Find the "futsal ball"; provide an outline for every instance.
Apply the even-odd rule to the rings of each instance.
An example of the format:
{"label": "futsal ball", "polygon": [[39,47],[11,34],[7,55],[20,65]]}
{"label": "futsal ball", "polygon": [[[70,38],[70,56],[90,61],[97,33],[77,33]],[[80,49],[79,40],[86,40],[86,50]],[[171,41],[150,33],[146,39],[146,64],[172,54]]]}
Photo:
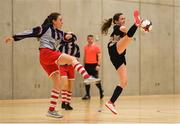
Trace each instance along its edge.
{"label": "futsal ball", "polygon": [[147,33],[151,31],[152,29],[152,22],[150,20],[146,19],[144,19],[143,21],[142,19],[141,26],[141,31],[145,33]]}

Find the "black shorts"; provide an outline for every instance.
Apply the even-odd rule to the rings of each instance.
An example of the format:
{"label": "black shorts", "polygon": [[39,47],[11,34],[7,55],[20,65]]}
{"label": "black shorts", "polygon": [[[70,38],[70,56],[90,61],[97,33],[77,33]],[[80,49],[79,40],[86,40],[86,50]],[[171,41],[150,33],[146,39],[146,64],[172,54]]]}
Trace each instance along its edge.
{"label": "black shorts", "polygon": [[121,54],[118,53],[116,46],[117,42],[113,43],[114,42],[109,42],[108,45],[108,50],[110,58],[110,59],[112,63],[116,69],[116,70],[123,64],[127,65],[126,64],[126,57],[125,59],[126,50],[123,50],[125,51]]}
{"label": "black shorts", "polygon": [[97,64],[85,64],[85,68],[89,75],[91,75],[96,78],[98,78],[98,71],[96,69]]}

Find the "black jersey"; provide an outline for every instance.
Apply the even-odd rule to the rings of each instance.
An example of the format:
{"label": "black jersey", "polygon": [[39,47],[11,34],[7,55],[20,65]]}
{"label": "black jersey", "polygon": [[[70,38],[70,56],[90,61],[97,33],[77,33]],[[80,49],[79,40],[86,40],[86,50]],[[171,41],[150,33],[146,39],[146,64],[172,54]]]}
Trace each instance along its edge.
{"label": "black jersey", "polygon": [[110,36],[110,37],[119,36],[121,38],[125,36],[127,34],[125,33],[120,30],[120,26],[118,25],[114,25],[113,30],[113,31]]}
{"label": "black jersey", "polygon": [[79,46],[74,42],[65,41],[61,42],[59,47],[59,51],[70,55],[73,56],[78,57],[76,58],[80,58],[80,50]]}
{"label": "black jersey", "polygon": [[117,42],[127,34],[125,33],[121,31],[120,32],[120,27],[119,25],[115,25],[113,28],[113,31],[110,36],[112,41],[111,40],[108,44],[108,50],[110,58],[111,61],[115,68],[117,69],[123,64],[127,65],[126,64],[126,60],[125,58],[126,50],[123,51],[123,53],[119,54],[116,47]]}

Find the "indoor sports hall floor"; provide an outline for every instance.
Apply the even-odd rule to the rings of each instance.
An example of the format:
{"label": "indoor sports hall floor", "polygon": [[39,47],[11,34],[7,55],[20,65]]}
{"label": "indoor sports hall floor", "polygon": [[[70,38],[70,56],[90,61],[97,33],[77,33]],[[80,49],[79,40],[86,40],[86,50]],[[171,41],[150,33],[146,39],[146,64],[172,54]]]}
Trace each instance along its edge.
{"label": "indoor sports hall floor", "polygon": [[0,123],[29,123],[27,124],[33,123],[37,123],[39,124],[44,123],[48,124],[59,123],[97,123],[101,124],[104,123],[135,124],[133,123],[154,124],[176,124],[180,123],[180,95],[158,95],[153,96],[122,96],[116,103],[116,107],[119,113],[116,115],[112,114],[109,110],[104,107],[104,103],[109,99],[106,97],[100,101],[98,97],[92,97],[91,100],[82,101],[80,97],[74,97],[72,103],[74,110],[70,111],[61,110],[60,105],[56,108],[65,116],[63,118],[55,119],[56,118],[47,117],[46,114],[48,107],[49,100],[45,99],[25,100],[0,100]]}

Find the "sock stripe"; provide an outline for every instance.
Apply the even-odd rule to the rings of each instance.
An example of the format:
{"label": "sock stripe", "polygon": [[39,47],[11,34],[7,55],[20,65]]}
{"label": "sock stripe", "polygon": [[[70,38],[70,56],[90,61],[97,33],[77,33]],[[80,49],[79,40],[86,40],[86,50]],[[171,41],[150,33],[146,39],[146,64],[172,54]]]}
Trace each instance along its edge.
{"label": "sock stripe", "polygon": [[52,93],[59,94],[59,92],[55,90],[52,90]]}
{"label": "sock stripe", "polygon": [[83,68],[83,66],[81,66],[77,68],[77,71],[82,72],[80,70],[84,69]]}
{"label": "sock stripe", "polygon": [[51,92],[51,96],[58,96],[60,95],[53,92]]}
{"label": "sock stripe", "polygon": [[61,93],[61,98],[62,96],[61,101],[61,102],[66,103],[67,91],[66,90],[62,90]]}
{"label": "sock stripe", "polygon": [[89,75],[85,69],[79,62],[75,61],[74,61],[72,65],[73,65],[74,69],[80,73],[83,77],[84,79],[85,77],[85,79],[89,77]]}
{"label": "sock stripe", "polygon": [[67,95],[72,95],[72,92],[67,92]]}
{"label": "sock stripe", "polygon": [[50,101],[50,103],[56,105],[57,103],[58,102],[52,101]]}
{"label": "sock stripe", "polygon": [[54,109],[52,110],[55,110],[56,105],[52,104],[49,106]]}
{"label": "sock stripe", "polygon": [[70,96],[65,97],[68,99],[69,99],[72,97]]}
{"label": "sock stripe", "polygon": [[72,92],[68,91],[67,94],[66,100],[68,100],[65,102],[70,103],[71,101],[72,96],[71,98],[72,95]]}
{"label": "sock stripe", "polygon": [[50,111],[54,111],[55,109],[55,108],[50,106],[49,109]]}
{"label": "sock stripe", "polygon": [[57,99],[58,99],[58,96],[51,95],[52,98]]}
{"label": "sock stripe", "polygon": [[75,67],[79,65],[79,63],[76,63],[74,66],[74,68],[77,68]]}
{"label": "sock stripe", "polygon": [[90,77],[90,75],[89,74],[85,74],[83,75],[84,79],[86,79]]}
{"label": "sock stripe", "polygon": [[57,104],[57,102],[60,92],[54,89],[52,89],[51,92],[50,105],[49,109],[50,111],[54,111]]}
{"label": "sock stripe", "polygon": [[62,100],[60,101],[66,103],[66,99]]}
{"label": "sock stripe", "polygon": [[83,67],[78,71],[81,73],[84,71],[85,71]]}
{"label": "sock stripe", "polygon": [[62,90],[61,93],[62,94],[66,93],[66,90]]}
{"label": "sock stripe", "polygon": [[80,68],[84,66],[81,65],[77,65],[75,69],[76,70],[79,72]]}
{"label": "sock stripe", "polygon": [[87,74],[85,70],[84,70],[80,73],[83,74]]}

